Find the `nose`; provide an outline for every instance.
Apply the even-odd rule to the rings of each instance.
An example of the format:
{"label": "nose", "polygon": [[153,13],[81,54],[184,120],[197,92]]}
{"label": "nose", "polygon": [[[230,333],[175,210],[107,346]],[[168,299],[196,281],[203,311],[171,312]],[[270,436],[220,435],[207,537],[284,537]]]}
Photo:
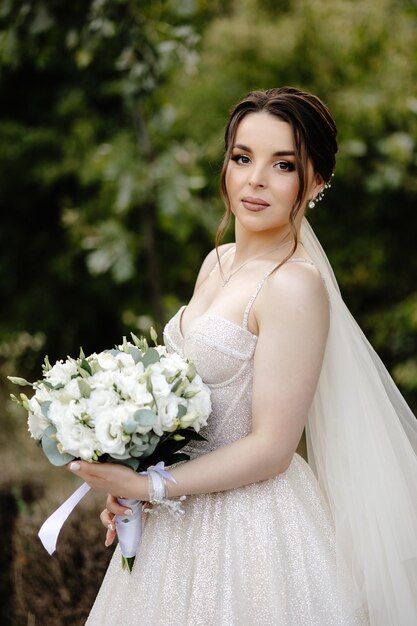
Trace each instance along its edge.
{"label": "nose", "polygon": [[251,170],[248,183],[253,188],[264,188],[266,185],[266,178],[262,167],[253,167]]}

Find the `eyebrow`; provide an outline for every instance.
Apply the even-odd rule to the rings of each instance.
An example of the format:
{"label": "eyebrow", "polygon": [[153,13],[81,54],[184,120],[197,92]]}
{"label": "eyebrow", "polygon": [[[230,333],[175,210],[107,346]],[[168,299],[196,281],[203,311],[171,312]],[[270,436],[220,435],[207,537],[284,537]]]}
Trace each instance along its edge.
{"label": "eyebrow", "polygon": [[[282,151],[278,151],[274,152],[272,156],[295,156],[295,152],[291,150],[280,150]],[[242,144],[235,144],[232,149],[240,149],[247,152],[252,152],[252,151],[249,147]]]}

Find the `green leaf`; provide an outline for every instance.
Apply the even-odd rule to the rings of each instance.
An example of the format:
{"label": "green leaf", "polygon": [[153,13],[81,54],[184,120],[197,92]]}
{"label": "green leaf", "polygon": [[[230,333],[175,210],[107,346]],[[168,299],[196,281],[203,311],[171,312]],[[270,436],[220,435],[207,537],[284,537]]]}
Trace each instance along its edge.
{"label": "green leaf", "polygon": [[80,367],[84,370],[90,375],[92,374],[91,368],[87,360],[85,358],[81,360]]}
{"label": "green leaf", "polygon": [[126,557],[122,556],[122,568],[124,569],[128,569],[130,573],[131,572],[133,568],[134,560],[135,562],[135,557]]}
{"label": "green leaf", "polygon": [[178,406],[177,419],[179,419],[184,416],[187,412],[187,407],[183,405],[180,405]]}
{"label": "green leaf", "polygon": [[45,401],[40,404],[41,411],[45,418],[48,418],[48,414],[49,408],[52,403],[51,401]]}
{"label": "green leaf", "polygon": [[143,364],[145,368],[151,365],[160,361],[160,357],[158,351],[154,348],[149,348],[142,358]]}
{"label": "green leaf", "polygon": [[134,419],[125,422],[123,429],[126,434],[130,434],[135,433],[136,430],[138,426],[138,422]]}
{"label": "green leaf", "polygon": [[76,382],[78,382],[78,386],[81,394],[83,398],[89,398],[91,394],[91,388],[89,384],[87,383],[85,379],[81,378]]}
{"label": "green leaf", "polygon": [[140,350],[137,347],[133,346],[129,346],[128,348],[128,352],[132,357],[135,363],[136,364],[141,361],[142,361],[142,354]]}
{"label": "green leaf", "polygon": [[110,462],[110,463],[122,465],[130,468],[134,470],[135,472],[139,467],[140,463],[138,459],[130,457],[125,459],[117,459],[111,456],[109,456],[106,460],[106,462]]}
{"label": "green leaf", "polygon": [[68,463],[75,458],[74,456],[66,453],[60,453],[57,446],[56,433],[56,428],[51,425],[46,430],[43,435],[41,439],[41,443],[43,451],[50,463],[56,466],[62,466]]}
{"label": "green leaf", "polygon": [[157,420],[155,413],[149,409],[139,409],[134,413],[133,417],[139,425],[144,427],[153,426]]}

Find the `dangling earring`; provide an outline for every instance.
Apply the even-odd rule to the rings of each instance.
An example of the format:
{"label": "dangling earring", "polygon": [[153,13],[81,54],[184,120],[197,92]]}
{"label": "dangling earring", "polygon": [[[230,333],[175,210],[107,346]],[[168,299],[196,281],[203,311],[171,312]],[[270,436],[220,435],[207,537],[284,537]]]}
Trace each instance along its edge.
{"label": "dangling earring", "polygon": [[[314,209],[314,206],[315,208],[317,202],[319,202],[323,199],[325,190],[329,189],[331,186],[331,182],[329,181],[330,182],[326,182],[322,190],[319,191],[316,197],[317,198],[312,198],[308,203],[308,208],[310,209]],[[331,179],[334,175],[334,172],[331,176]]]}

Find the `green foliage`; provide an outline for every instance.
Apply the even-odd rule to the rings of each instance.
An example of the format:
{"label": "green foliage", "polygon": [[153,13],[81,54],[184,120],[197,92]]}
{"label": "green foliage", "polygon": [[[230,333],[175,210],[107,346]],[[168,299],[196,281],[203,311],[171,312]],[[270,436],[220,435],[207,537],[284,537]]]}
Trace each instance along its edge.
{"label": "green foliage", "polygon": [[[250,89],[289,83],[311,90],[328,102],[339,123],[340,152],[334,185],[311,218],[331,258],[348,303],[395,373],[413,358],[417,345],[415,333],[398,327],[394,333],[404,337],[402,350],[392,338],[382,343],[382,326],[412,292],[417,260],[414,250],[417,118],[416,9],[412,3],[378,0],[365,3],[321,0],[235,1],[228,2],[107,0],[69,3],[34,0],[23,4],[7,0],[0,11],[0,203],[5,220],[0,234],[3,307],[0,334],[27,330],[33,335],[42,331],[52,358],[65,355],[82,342],[88,351],[106,346],[127,329],[146,333],[152,323],[159,325],[189,296],[199,263],[210,247],[221,208],[216,185],[222,157],[222,133],[229,106]],[[416,384],[412,366],[398,376],[411,388]]]}

